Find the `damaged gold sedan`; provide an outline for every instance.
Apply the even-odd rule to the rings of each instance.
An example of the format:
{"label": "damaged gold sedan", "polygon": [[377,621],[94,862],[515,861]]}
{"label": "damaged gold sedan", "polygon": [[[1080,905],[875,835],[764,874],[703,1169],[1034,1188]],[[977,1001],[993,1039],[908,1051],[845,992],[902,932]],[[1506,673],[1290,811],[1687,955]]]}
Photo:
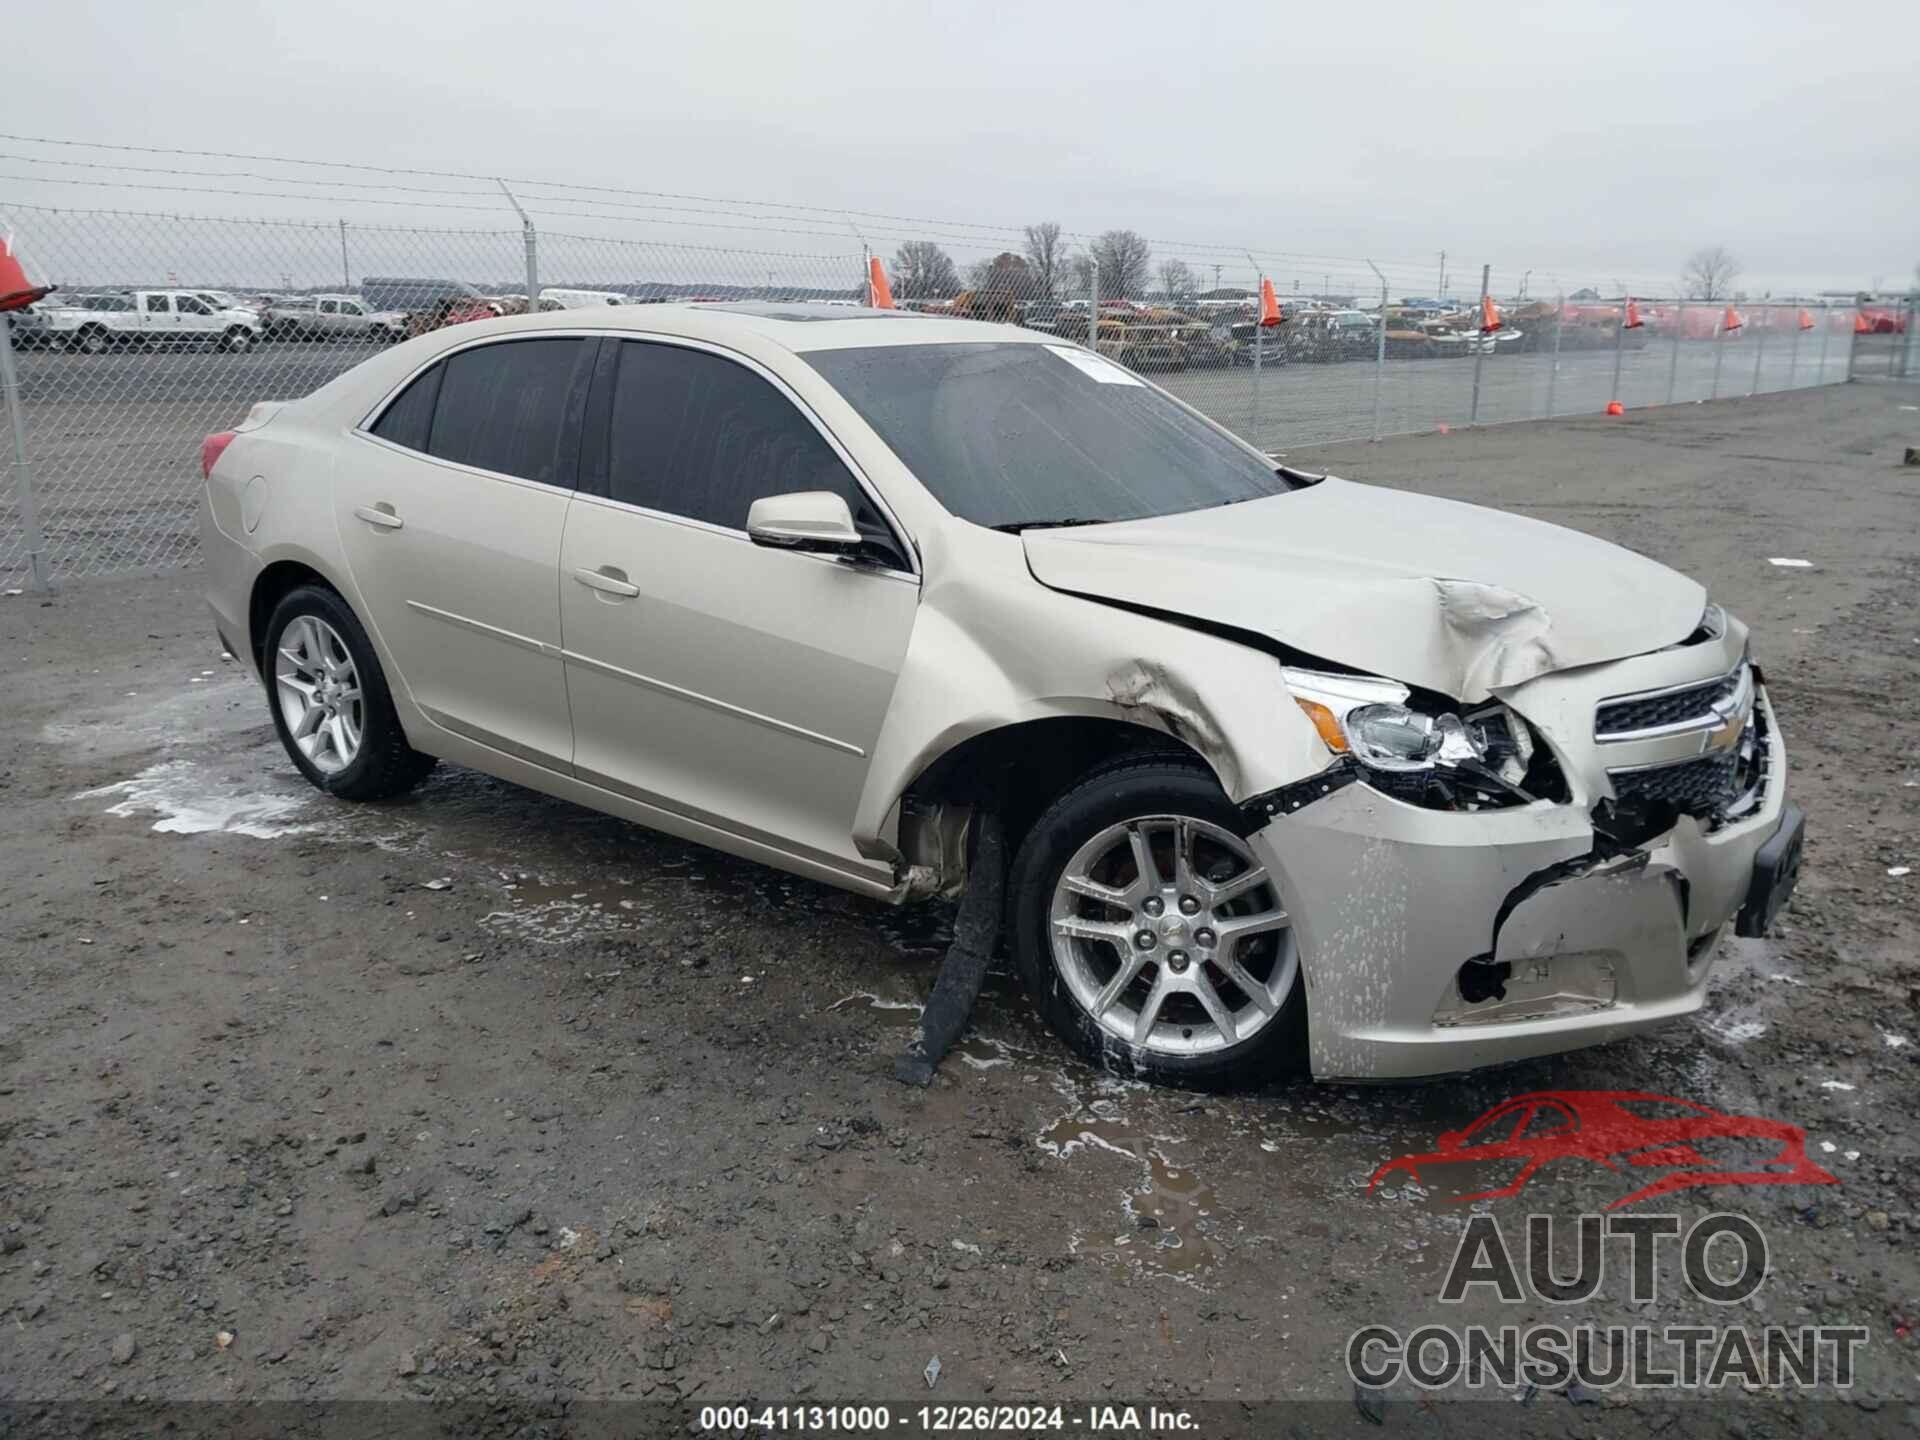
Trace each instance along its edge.
{"label": "damaged gold sedan", "polygon": [[893,903],[962,894],[962,941],[943,976],[960,1014],[997,930],[1049,1023],[1087,1057],[1180,1085],[1246,1084],[1291,1064],[1328,1078],[1418,1077],[1591,1044],[1697,1008],[1723,927],[1762,934],[1795,882],[1803,820],[1786,798],[1785,751],[1743,628],[1689,579],[1615,546],[1525,518],[1289,470],[1101,355],[1023,328],[839,307],[695,304],[487,320],[424,336],[375,357],[300,402],[259,404],[241,428],[207,439],[202,530],[221,642],[255,664],[291,761],[322,790],[357,801],[401,793],[443,758],[724,850]]}

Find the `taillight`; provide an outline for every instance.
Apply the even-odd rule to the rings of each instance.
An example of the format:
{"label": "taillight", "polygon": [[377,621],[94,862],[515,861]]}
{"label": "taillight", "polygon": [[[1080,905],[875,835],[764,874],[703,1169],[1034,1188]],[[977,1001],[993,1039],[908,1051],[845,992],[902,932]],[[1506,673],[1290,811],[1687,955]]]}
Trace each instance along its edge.
{"label": "taillight", "polygon": [[203,478],[209,477],[212,470],[223,452],[237,437],[237,431],[224,431],[208,435],[203,441],[201,455]]}

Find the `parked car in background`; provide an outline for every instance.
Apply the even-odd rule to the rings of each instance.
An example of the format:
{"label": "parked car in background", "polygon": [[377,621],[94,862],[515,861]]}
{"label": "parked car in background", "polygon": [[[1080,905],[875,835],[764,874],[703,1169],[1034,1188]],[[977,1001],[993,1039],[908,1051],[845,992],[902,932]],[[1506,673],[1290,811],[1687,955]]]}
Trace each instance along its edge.
{"label": "parked car in background", "polygon": [[250,310],[216,308],[193,292],[178,290],[137,290],[124,292],[75,295],[44,311],[48,340],[91,355],[132,348],[214,346],[234,353],[250,349],[262,334],[260,322]]}
{"label": "parked car in background", "polygon": [[620,305],[627,302],[627,296],[621,292],[558,288],[546,288],[539,291],[540,307],[543,311]]}
{"label": "parked car in background", "polygon": [[393,343],[407,336],[407,316],[397,311],[374,311],[358,295],[322,294],[291,299],[270,308],[265,315],[265,332],[270,338],[288,340],[346,340],[377,343]]}
{"label": "parked car in background", "polygon": [[300,401],[258,403],[237,430],[206,437],[199,522],[212,621],[222,647],[254,668],[290,764],[332,797],[371,802],[410,790],[442,759],[893,904],[966,890],[1005,838],[1004,932],[1019,975],[1049,1023],[1093,1062],[1188,1086],[1252,1082],[1296,1064],[1333,1079],[1429,1076],[1607,1042],[1699,1009],[1723,928],[1763,935],[1795,884],[1804,825],[1747,629],[1687,577],[1626,549],[1522,516],[1287,468],[1101,355],[1017,326],[792,304],[601,308],[461,326],[379,354]]}

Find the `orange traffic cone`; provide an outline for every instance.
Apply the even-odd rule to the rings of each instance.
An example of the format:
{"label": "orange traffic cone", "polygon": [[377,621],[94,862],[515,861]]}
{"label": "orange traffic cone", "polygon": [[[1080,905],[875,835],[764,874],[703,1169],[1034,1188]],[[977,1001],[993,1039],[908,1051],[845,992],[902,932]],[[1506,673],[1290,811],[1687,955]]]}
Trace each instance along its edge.
{"label": "orange traffic cone", "polygon": [[1868,334],[1873,333],[1873,328],[1871,323],[1863,312],[1856,312],[1854,327],[1854,334]]}
{"label": "orange traffic cone", "polygon": [[1280,308],[1270,279],[1262,278],[1260,288],[1259,325],[1263,327],[1277,326],[1283,322],[1284,317]]}
{"label": "orange traffic cone", "polygon": [[1803,331],[1815,328],[1815,323],[1808,309],[1803,308],[1798,311],[1798,328]]}
{"label": "orange traffic cone", "polygon": [[22,310],[36,302],[50,292],[54,286],[35,286],[28,278],[21,263],[14,252],[12,235],[0,237],[0,312]]}
{"label": "orange traffic cone", "polygon": [[1731,304],[1725,308],[1722,327],[1725,332],[1731,332],[1742,328],[1744,320]]}
{"label": "orange traffic cone", "polygon": [[1635,301],[1629,297],[1626,303],[1625,315],[1623,328],[1627,329],[1640,328],[1644,325]]}
{"label": "orange traffic cone", "polygon": [[873,308],[895,309],[890,287],[882,262],[878,256],[870,257],[869,302]]}
{"label": "orange traffic cone", "polygon": [[1624,407],[1622,403],[1616,400],[1609,402],[1605,408],[1605,413],[1609,416],[1620,416],[1624,414]]}
{"label": "orange traffic cone", "polygon": [[1491,296],[1489,295],[1482,298],[1482,333],[1492,332],[1501,329],[1503,324],[1500,313]]}

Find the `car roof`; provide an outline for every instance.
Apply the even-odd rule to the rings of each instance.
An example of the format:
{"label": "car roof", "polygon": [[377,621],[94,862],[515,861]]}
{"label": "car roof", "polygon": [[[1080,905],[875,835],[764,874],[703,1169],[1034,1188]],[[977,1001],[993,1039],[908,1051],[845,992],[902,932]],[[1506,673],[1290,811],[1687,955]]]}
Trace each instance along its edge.
{"label": "car roof", "polygon": [[1061,344],[1059,337],[1008,324],[925,315],[913,312],[799,302],[715,302],[559,310],[482,322],[488,333],[521,334],[550,330],[606,329],[649,332],[722,343],[750,336],[798,354],[832,349],[963,343]]}

